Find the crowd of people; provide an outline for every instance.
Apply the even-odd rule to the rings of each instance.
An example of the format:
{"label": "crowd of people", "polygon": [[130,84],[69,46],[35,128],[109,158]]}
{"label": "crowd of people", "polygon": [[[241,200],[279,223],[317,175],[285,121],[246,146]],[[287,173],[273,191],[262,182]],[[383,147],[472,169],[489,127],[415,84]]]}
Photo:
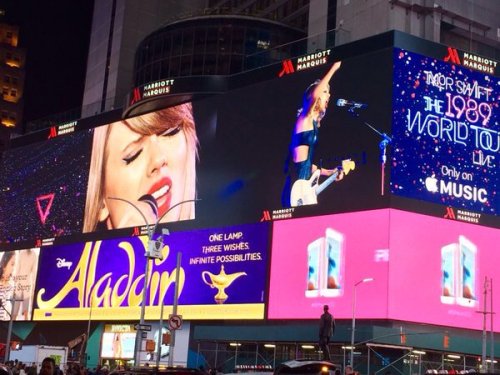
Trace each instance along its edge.
{"label": "crowd of people", "polygon": [[108,367],[99,365],[95,368],[91,369],[76,363],[69,363],[61,369],[56,363],[54,359],[50,357],[48,357],[42,360],[40,371],[35,363],[27,364],[17,360],[6,362],[4,365],[0,365],[0,375],[108,375],[109,371]]}

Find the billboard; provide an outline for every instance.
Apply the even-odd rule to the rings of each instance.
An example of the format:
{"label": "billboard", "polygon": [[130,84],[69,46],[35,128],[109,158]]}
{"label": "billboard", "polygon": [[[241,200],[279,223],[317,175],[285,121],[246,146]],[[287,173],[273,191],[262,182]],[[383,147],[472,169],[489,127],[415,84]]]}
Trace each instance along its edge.
{"label": "billboard", "polygon": [[[483,329],[483,312],[497,311],[500,307],[500,303],[495,295],[491,300],[491,281],[500,263],[498,259],[498,236],[499,230],[452,220],[445,220],[391,209],[391,227],[388,317],[392,319],[410,321],[479,330]],[[499,318],[493,314],[493,328],[499,332]],[[487,315],[488,323],[491,316]]]}
{"label": "billboard", "polygon": [[[176,232],[165,236],[162,251],[163,259],[149,260],[145,319],[159,319],[162,302],[166,309],[171,308],[174,302],[177,254],[181,254],[178,293],[178,312],[186,319],[262,319],[264,315],[264,304],[266,296],[267,264],[267,247],[270,227],[267,222],[247,225],[187,232]],[[39,275],[37,283],[34,320],[105,320],[112,316],[114,320],[136,320],[140,314],[146,264],[145,254],[148,241],[146,236],[138,236],[47,247],[42,248],[40,264],[45,273]]]}
{"label": "billboard", "polygon": [[12,320],[31,320],[33,310],[35,283],[37,275],[38,267],[39,248],[27,249],[0,253],[0,299],[2,303],[0,310],[0,320],[10,320],[12,315]]}
{"label": "billboard", "polygon": [[[347,319],[352,317],[353,292],[356,287],[357,299],[356,316],[360,318],[387,318],[389,257],[389,210],[373,210],[371,211],[332,215],[275,222],[273,232],[270,282],[268,316],[271,319],[318,319],[323,310],[323,305],[328,304],[331,312],[337,319]],[[353,287],[357,282],[368,279],[374,279],[360,285]]]}
{"label": "billboard", "polygon": [[33,245],[36,239],[49,238],[73,234],[82,227],[86,192],[88,179],[89,160],[88,156],[91,148],[92,131],[80,131],[78,132],[17,148],[5,152],[0,162],[0,243],[14,243],[30,240]]}
{"label": "billboard", "polygon": [[[487,313],[498,309],[500,303],[494,298],[491,306],[491,279],[500,263],[496,254],[498,230],[458,221],[448,220],[392,209],[384,209],[364,212],[330,215],[315,218],[281,221],[274,224],[271,265],[268,317],[272,319],[317,319],[321,313],[323,304],[328,304],[337,319],[351,319],[354,299],[356,294],[356,317],[363,319],[388,319],[480,330],[484,327],[482,310]],[[494,315],[494,327],[498,327],[497,319]],[[290,256],[297,261],[285,262]]]}
{"label": "billboard", "polygon": [[391,182],[391,192],[398,196],[426,201],[476,213],[498,216],[500,208],[499,186],[500,110],[498,103],[500,98],[500,79],[470,69],[461,65],[449,63],[400,49],[394,49],[393,131]]}
{"label": "billboard", "polygon": [[[389,49],[341,59],[331,49],[302,57],[295,67],[283,74],[281,65],[273,66],[275,79],[254,83],[217,96],[208,97],[91,129],[66,134],[47,141],[10,150],[4,155],[0,197],[0,239],[12,248],[19,242],[58,238],[64,236],[74,236],[64,242],[81,242],[87,239],[126,236],[132,232],[119,230],[161,221],[176,230],[194,229],[384,207],[388,206],[389,167],[381,169],[378,132],[388,133],[390,129],[392,55]],[[150,195],[157,201],[158,211],[154,212],[143,198]],[[307,160],[296,159],[297,155],[307,149]],[[301,179],[295,179],[300,169]],[[115,233],[103,235],[111,230]]]}

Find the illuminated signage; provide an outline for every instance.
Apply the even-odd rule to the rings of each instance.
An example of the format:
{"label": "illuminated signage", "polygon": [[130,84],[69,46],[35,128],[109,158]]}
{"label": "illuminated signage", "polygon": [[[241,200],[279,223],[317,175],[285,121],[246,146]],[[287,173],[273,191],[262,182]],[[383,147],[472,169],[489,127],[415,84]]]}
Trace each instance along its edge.
{"label": "illuminated signage", "polygon": [[2,302],[2,308],[0,308],[0,320],[10,320],[10,314],[14,320],[30,320],[33,309],[33,298],[38,267],[39,248],[28,249],[12,251],[8,251],[0,253],[0,299]]}
{"label": "illuminated signage", "polygon": [[[149,286],[146,298],[146,318],[158,320],[161,301],[166,305],[171,305],[174,298],[176,271],[176,255],[179,251],[183,255],[179,276],[179,313],[186,319],[263,319],[267,255],[268,223],[197,231],[187,233],[177,232],[165,237],[165,246],[162,250],[164,258],[150,261]],[[147,248],[147,236],[134,237],[67,245],[58,245],[43,250],[40,266],[46,271],[38,278],[34,320],[45,320],[102,319],[112,314],[115,320],[136,319],[139,315],[144,279],[145,259],[144,255]]]}
{"label": "illuminated signage", "polygon": [[285,75],[291,74],[295,72],[317,67],[326,64],[332,50],[328,49],[329,50],[320,51],[305,55],[297,58],[295,66],[293,64],[292,60],[289,59],[282,61],[282,68],[278,74],[278,77],[282,77]]}
{"label": "illuminated signage", "polygon": [[78,124],[78,121],[74,121],[66,123],[57,126],[53,126],[49,128],[49,132],[48,139],[49,139],[62,135],[74,132]]}
{"label": "illuminated signage", "polygon": [[500,113],[497,103],[500,96],[499,79],[458,67],[454,68],[447,64],[403,50],[395,50],[394,66],[393,119],[393,144],[391,178],[391,190],[393,194],[424,200],[470,211],[498,215],[500,204],[498,193],[499,177],[497,172],[499,167],[500,133],[499,123]]}
{"label": "illuminated signage", "polygon": [[164,79],[158,81],[152,82],[139,87],[134,88],[130,97],[129,105],[132,105],[144,99],[159,96],[171,94],[171,90],[174,83],[174,79]]}
{"label": "illuminated signage", "polygon": [[[319,216],[314,218],[274,221],[268,315],[269,319],[318,319],[324,304],[328,304],[337,319],[350,319],[352,315],[352,296],[356,287],[356,316],[365,319],[389,319],[481,330],[483,326],[483,316],[476,311],[485,304],[484,280],[496,274],[499,263],[497,253],[498,229],[391,209],[383,209],[361,212]],[[493,326],[498,327],[499,321],[495,321]]]}
{"label": "illuminated signage", "polygon": [[494,60],[475,55],[464,51],[462,61],[460,58],[457,49],[448,46],[448,51],[446,56],[442,59],[446,62],[450,61],[451,63],[462,65],[471,69],[484,73],[494,75],[498,62]]}

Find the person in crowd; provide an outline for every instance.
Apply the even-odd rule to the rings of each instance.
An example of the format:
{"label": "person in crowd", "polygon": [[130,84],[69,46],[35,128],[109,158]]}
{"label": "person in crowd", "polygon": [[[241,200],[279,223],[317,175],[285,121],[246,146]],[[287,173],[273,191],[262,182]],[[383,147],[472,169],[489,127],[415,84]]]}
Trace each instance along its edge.
{"label": "person in crowd", "polygon": [[54,359],[50,357],[47,357],[43,359],[39,375],[58,375],[58,373],[56,368],[56,364]]}
{"label": "person in crowd", "polygon": [[323,309],[323,313],[320,318],[319,333],[319,346],[322,351],[323,355],[323,359],[329,361],[331,360],[330,355],[329,345],[332,334],[333,335],[335,328],[335,322],[332,314],[330,314],[328,305],[324,305]]}
{"label": "person in crowd", "polygon": [[[83,229],[83,233],[103,229],[111,229],[145,225],[145,218],[150,225],[161,218],[160,222],[168,222],[193,219],[195,215],[194,201],[196,193],[196,165],[198,142],[191,102],[116,122],[95,129],[94,133]],[[142,198],[151,196],[156,200],[157,211]]]}

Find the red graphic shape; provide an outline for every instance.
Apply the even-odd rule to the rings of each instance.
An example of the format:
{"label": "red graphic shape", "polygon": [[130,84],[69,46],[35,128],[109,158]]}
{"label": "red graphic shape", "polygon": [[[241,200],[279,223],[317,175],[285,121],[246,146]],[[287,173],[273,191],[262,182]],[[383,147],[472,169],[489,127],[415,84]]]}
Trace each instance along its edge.
{"label": "red graphic shape", "polygon": [[269,221],[271,220],[271,216],[269,211],[268,210],[264,210],[263,213],[263,215],[261,219],[260,218],[260,222]]}
{"label": "red graphic shape", "polygon": [[445,62],[450,61],[455,64],[459,64],[460,66],[461,62],[458,53],[456,49],[451,47],[448,47],[448,55],[444,57],[444,60]]}
{"label": "red graphic shape", "polygon": [[447,207],[446,210],[446,215],[445,213],[444,218],[448,218],[453,220],[457,219],[456,218],[454,211],[452,207]]}
{"label": "red graphic shape", "polygon": [[51,126],[53,127],[50,127],[49,136],[48,134],[48,139],[55,138],[57,135],[57,130],[55,126]]}
{"label": "red graphic shape", "polygon": [[[40,220],[44,226],[46,219],[50,213],[50,211],[53,201],[55,194],[51,193],[52,194],[48,194],[40,196],[36,198],[36,204],[40,219]],[[42,207],[42,201],[43,203],[45,207]]]}
{"label": "red graphic shape", "polygon": [[282,61],[282,70],[279,72],[278,77],[280,77],[280,78],[286,74],[290,74],[295,72],[293,65],[291,60],[286,60]]}
{"label": "red graphic shape", "polygon": [[131,105],[141,100],[141,98],[139,88],[134,88],[132,97],[130,101],[130,105]]}

